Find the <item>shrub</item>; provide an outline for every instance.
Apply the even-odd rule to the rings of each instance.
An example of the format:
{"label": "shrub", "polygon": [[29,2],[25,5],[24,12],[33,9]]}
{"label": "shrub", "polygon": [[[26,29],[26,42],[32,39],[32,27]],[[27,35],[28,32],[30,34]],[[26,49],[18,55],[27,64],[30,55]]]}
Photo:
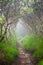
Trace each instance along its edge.
{"label": "shrub", "polygon": [[22,46],[26,51],[29,50],[27,51],[31,51],[35,50],[33,54],[34,57],[37,58],[41,56],[43,56],[43,35],[42,37],[32,34],[30,35],[29,35],[23,38],[22,41]]}
{"label": "shrub", "polygon": [[0,49],[1,49],[5,59],[7,59],[9,61],[13,61],[14,60],[17,55],[18,57],[18,49],[16,44],[15,37],[14,39],[11,35],[11,37],[8,41],[6,38],[1,42],[0,43]]}

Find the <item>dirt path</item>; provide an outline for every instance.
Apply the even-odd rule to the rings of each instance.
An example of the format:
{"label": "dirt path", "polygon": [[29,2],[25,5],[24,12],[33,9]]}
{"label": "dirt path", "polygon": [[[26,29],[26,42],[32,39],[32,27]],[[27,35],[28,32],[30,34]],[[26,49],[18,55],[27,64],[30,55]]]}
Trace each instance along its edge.
{"label": "dirt path", "polygon": [[21,46],[21,42],[19,40],[18,44],[19,54],[17,59],[16,60],[16,64],[13,63],[12,65],[34,65],[34,62],[32,57],[31,54],[26,53],[22,48]]}

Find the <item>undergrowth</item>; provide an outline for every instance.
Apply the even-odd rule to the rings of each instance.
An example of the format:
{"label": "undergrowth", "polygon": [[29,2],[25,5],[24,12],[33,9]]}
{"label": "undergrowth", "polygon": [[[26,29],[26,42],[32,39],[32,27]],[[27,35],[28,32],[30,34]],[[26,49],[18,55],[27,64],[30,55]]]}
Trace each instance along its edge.
{"label": "undergrowth", "polygon": [[[1,56],[0,59],[4,60],[2,59],[5,58],[6,59],[10,62],[14,60],[15,60],[16,56],[18,56],[18,50],[15,38],[12,36],[10,36],[10,39],[3,38],[5,39],[1,42],[0,43],[0,50],[1,48],[0,55]],[[3,58],[2,58],[2,57],[3,57]]]}
{"label": "undergrowth", "polygon": [[[34,34],[29,35],[25,36],[22,40],[22,45],[23,49],[29,52],[29,51],[32,52],[33,52],[33,57],[36,59],[43,57],[43,36],[39,36]],[[43,63],[43,62],[42,61],[42,63]],[[40,64],[39,63],[39,65],[40,65]]]}

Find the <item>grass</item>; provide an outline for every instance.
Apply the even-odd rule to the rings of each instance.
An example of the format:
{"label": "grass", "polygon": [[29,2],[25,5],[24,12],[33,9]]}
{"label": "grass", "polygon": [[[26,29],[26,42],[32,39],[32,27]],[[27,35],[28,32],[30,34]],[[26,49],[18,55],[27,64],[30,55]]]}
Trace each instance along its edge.
{"label": "grass", "polygon": [[39,58],[37,57],[43,56],[43,35],[42,37],[32,34],[30,35],[28,35],[22,39],[22,46],[26,51],[29,50],[27,51],[31,51],[35,50],[33,54],[34,59],[35,58]]}
{"label": "grass", "polygon": [[[8,41],[6,38],[2,42],[0,42],[0,49],[2,50],[0,51],[0,57],[2,55],[3,58],[2,59],[4,58],[7,59],[10,63],[12,61],[15,60],[15,57],[18,56],[18,48],[17,48],[17,44],[16,44],[15,38],[12,35]],[[2,51],[2,52],[1,52]]]}

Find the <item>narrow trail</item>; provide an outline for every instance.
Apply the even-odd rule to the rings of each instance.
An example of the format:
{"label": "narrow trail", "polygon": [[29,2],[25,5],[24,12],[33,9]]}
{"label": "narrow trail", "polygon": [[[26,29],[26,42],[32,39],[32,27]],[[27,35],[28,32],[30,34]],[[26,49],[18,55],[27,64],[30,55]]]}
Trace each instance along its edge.
{"label": "narrow trail", "polygon": [[15,63],[17,64],[12,63],[14,64],[11,65],[34,65],[34,61],[31,55],[32,54],[27,53],[23,50],[21,46],[21,42],[19,40],[18,44],[19,54],[17,59]]}

